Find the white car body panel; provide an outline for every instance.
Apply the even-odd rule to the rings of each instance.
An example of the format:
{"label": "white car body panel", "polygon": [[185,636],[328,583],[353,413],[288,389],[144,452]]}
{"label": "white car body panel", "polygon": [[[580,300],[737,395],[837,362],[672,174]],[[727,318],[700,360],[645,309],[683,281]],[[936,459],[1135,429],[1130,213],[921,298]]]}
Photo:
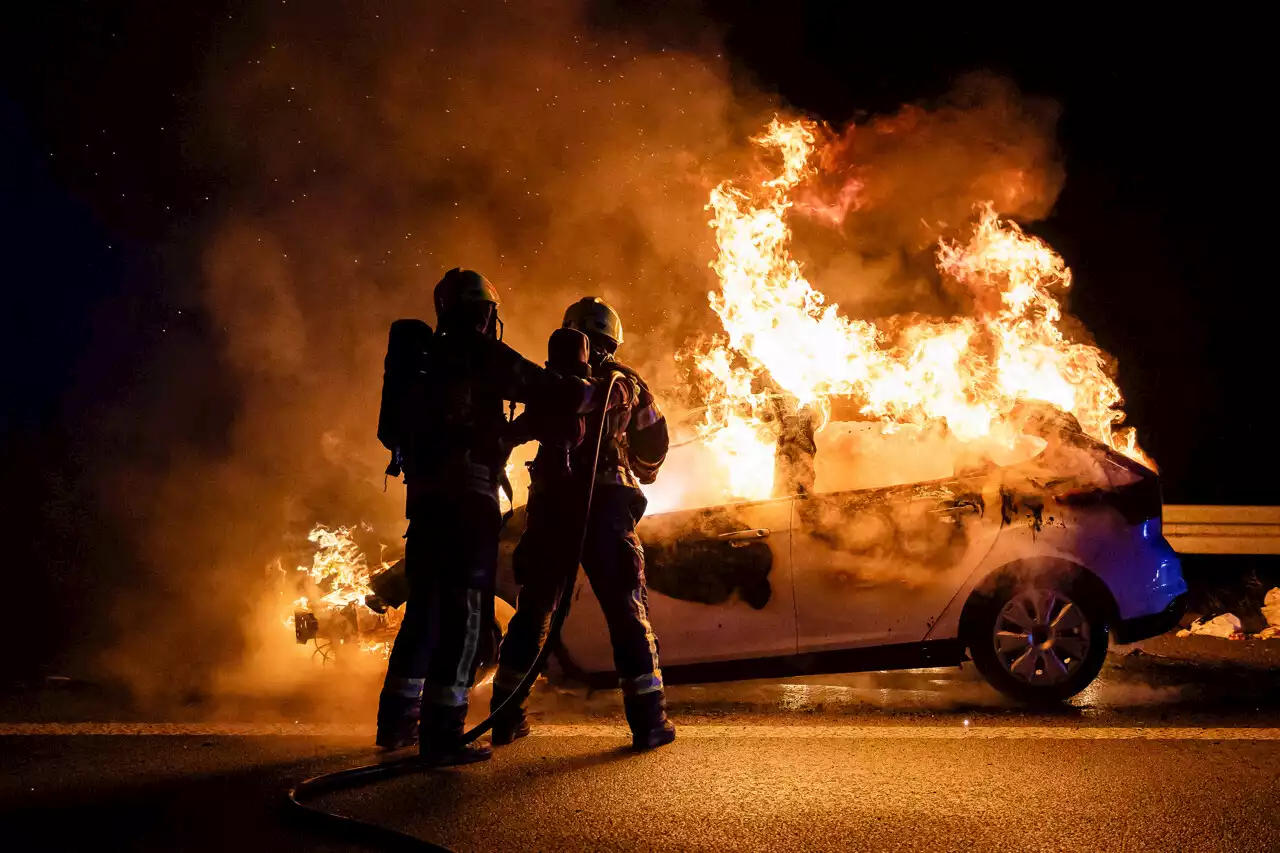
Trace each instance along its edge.
{"label": "white car body panel", "polygon": [[1014,527],[1004,526],[990,551],[985,556],[980,566],[957,588],[947,606],[938,613],[934,622],[923,639],[948,639],[957,637],[963,608],[971,593],[977,589],[994,573],[1007,566],[1031,560],[1053,560],[1068,564],[1085,565],[1080,554],[1072,549],[1071,544],[1075,537],[1058,537],[1044,531],[1037,533],[1028,525],[1024,526]]}
{"label": "white car body panel", "polygon": [[793,566],[800,653],[923,641],[937,617],[991,549],[1000,532],[999,515],[982,496],[982,483],[947,480],[898,488],[819,495],[796,499],[793,511]]}
{"label": "white car body panel", "polygon": [[[1048,449],[1030,462],[928,482],[670,512],[644,519],[638,529],[646,550],[650,615],[664,667],[790,658],[805,672],[809,655],[956,640],[969,597],[994,574],[1021,564],[1042,572],[1056,566],[1080,567],[1096,575],[1111,593],[1121,621],[1162,614],[1187,590],[1176,556],[1160,532],[1157,482],[1148,474],[1079,437],[1050,442]],[[587,580],[580,572],[561,644],[573,666],[590,675],[613,670],[607,627]],[[1139,498],[1140,516],[1153,499],[1155,508],[1145,520],[1102,500],[1083,504],[1061,499],[1064,483],[1096,496],[1137,481],[1151,485]],[[505,559],[499,573],[499,594],[512,602],[515,590]],[[750,677],[752,663],[738,668],[739,677]]]}

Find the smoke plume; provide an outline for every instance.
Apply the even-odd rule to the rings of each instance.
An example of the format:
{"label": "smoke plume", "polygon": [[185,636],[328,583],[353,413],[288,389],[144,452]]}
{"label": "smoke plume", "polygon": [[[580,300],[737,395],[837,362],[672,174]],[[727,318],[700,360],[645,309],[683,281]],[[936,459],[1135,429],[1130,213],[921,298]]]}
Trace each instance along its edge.
{"label": "smoke plume", "polygon": [[[719,328],[707,304],[714,247],[705,208],[711,187],[750,166],[748,140],[780,106],[734,77],[716,38],[703,27],[662,34],[603,20],[598,8],[569,3],[410,3],[370,6],[278,6],[228,30],[210,65],[190,156],[224,176],[224,189],[202,248],[202,291],[231,408],[202,418],[220,424],[215,448],[196,451],[179,437],[147,450],[149,465],[123,458],[107,491],[133,533],[143,568],[136,586],[114,601],[111,664],[145,694],[191,685],[267,685],[295,660],[258,652],[293,639],[262,602],[272,591],[267,567],[281,555],[286,566],[309,562],[304,535],[315,523],[369,523],[383,542],[395,543],[403,531],[402,486],[383,487],[386,455],[375,437],[382,359],[392,319],[431,316],[430,291],[445,269],[462,265],[480,270],[500,288],[507,341],[537,362],[566,305],[584,295],[599,295],[619,307],[627,331],[622,355],[675,405],[684,377],[673,355],[693,338]],[[808,212],[841,225],[799,234],[817,283],[854,315],[943,310],[930,250],[939,233],[964,221],[975,202],[994,198],[1000,212],[1033,219],[1049,210],[1063,177],[1053,146],[1053,105],[1025,101],[1008,82],[972,79],[942,102],[911,107],[848,131],[833,153],[848,165],[828,170],[844,180],[813,189]],[[146,417],[174,423],[195,418],[176,393]]]}
{"label": "smoke plume", "polygon": [[714,40],[677,31],[663,39],[588,19],[588,8],[571,3],[471,4],[383,3],[377,15],[355,7],[299,10],[284,5],[228,35],[210,65],[195,156],[225,176],[225,190],[202,252],[203,292],[236,404],[219,453],[194,456],[174,446],[165,467],[140,489],[138,470],[113,481],[113,493],[129,492],[129,517],[147,567],[146,580],[113,609],[122,636],[111,655],[114,666],[146,693],[205,678],[289,634],[276,620],[254,616],[271,587],[265,566],[283,552],[285,564],[309,562],[302,537],[314,523],[370,523],[384,542],[395,543],[403,531],[403,489],[395,482],[383,493],[386,456],[374,432],[388,324],[401,316],[432,321],[431,290],[446,268],[462,265],[482,271],[500,288],[507,341],[538,362],[567,304],[586,294],[603,296],[623,312],[628,340],[621,355],[659,383],[672,381],[676,342],[703,319],[711,246],[703,209],[714,170],[757,121],[734,97]]}
{"label": "smoke plume", "polygon": [[973,222],[975,203],[989,201],[1003,217],[1031,223],[1048,215],[1061,189],[1064,173],[1055,137],[1058,106],[1052,100],[1023,96],[1011,81],[981,72],[962,77],[949,92],[932,102],[905,105],[896,113],[827,133],[816,180],[804,188],[797,204],[797,246],[809,268],[810,278],[851,317],[867,319],[912,313],[942,315],[973,313],[963,294],[945,292],[937,278],[935,253],[939,239],[956,237]]}

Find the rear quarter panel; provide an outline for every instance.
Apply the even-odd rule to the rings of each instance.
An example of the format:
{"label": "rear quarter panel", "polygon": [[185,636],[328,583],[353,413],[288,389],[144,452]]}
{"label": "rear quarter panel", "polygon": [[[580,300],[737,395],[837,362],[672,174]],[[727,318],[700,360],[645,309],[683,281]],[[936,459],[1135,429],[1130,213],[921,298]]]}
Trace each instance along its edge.
{"label": "rear quarter panel", "polygon": [[[961,613],[971,594],[993,575],[1016,564],[1039,559],[1082,567],[1097,576],[1109,588],[1121,619],[1160,611],[1174,596],[1186,590],[1175,559],[1171,563],[1164,557],[1173,553],[1159,533],[1158,501],[1153,512],[1155,521],[1131,519],[1106,502],[1074,507],[1056,499],[1081,483],[1082,474],[1068,479],[1051,470],[1048,474],[1029,465],[1004,472],[1001,490],[1001,531],[993,548],[932,626],[928,639],[946,639],[958,636]],[[1144,478],[1157,490],[1154,473],[1137,474],[1103,471],[1102,478],[1113,477],[1132,483]],[[1114,483],[1090,481],[1087,486],[1114,493]],[[1104,464],[1106,460],[1101,451],[1085,447]]]}

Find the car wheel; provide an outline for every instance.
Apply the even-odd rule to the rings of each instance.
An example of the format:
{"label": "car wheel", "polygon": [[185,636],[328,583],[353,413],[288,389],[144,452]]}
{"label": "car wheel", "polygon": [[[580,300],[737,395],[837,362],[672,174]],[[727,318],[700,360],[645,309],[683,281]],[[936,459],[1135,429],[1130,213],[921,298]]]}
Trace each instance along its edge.
{"label": "car wheel", "polygon": [[1110,635],[1106,592],[1084,575],[1057,577],[1047,576],[1003,584],[975,599],[971,616],[967,621],[967,642],[974,663],[986,680],[999,691],[1018,700],[1033,703],[1057,703],[1076,695],[1095,679],[1105,661]]}

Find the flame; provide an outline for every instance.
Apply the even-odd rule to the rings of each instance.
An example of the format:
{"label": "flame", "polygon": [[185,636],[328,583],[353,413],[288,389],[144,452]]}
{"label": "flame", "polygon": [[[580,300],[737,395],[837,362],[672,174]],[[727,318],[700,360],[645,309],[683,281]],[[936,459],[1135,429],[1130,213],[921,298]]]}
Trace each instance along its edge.
{"label": "flame", "polygon": [[[1044,401],[1073,414],[1086,434],[1154,469],[1131,428],[1123,428],[1122,396],[1098,347],[1069,340],[1060,326],[1064,316],[1060,299],[1073,283],[1070,269],[1049,245],[998,216],[994,202],[978,202],[966,237],[939,240],[934,254],[939,275],[972,296],[971,315],[931,320],[902,315],[875,322],[847,317],[812,284],[791,252],[792,193],[817,172],[818,126],[812,122],[775,120],[752,141],[777,160],[777,168],[753,183],[726,180],[713,189],[707,207],[719,252],[712,264],[720,287],[707,295],[724,331],[702,349],[681,354],[696,370],[705,405],[689,457],[646,490],[652,511],[664,511],[710,499],[703,465],[709,461],[723,477],[722,499],[768,497],[773,489],[779,413],[785,408],[806,407],[826,423],[836,399],[853,401],[863,417],[880,422],[884,433],[900,430],[911,441],[943,432],[992,455],[1017,448],[1019,436],[1010,416],[1020,400]],[[352,537],[352,528],[317,525],[308,537],[317,547],[311,566],[299,566],[299,590],[310,593],[293,602],[294,609],[353,611],[372,593],[370,565]],[[375,654],[389,654],[385,634],[399,619],[379,617],[380,635],[360,629],[360,612],[355,614],[358,647]],[[836,216],[824,207],[821,219]]]}
{"label": "flame", "polygon": [[719,253],[712,264],[720,289],[707,295],[725,331],[693,358],[705,392],[706,410],[697,433],[725,471],[727,496],[752,499],[767,497],[772,488],[776,435],[774,404],[780,393],[828,418],[833,398],[854,399],[863,415],[887,425],[944,423],[956,439],[1012,445],[1017,435],[1007,419],[1019,399],[1046,401],[1074,414],[1086,433],[1144,464],[1154,467],[1138,446],[1133,429],[1120,429],[1122,396],[1096,346],[1069,341],[1058,325],[1063,315],[1058,296],[1071,286],[1071,273],[1060,256],[1043,241],[1000,219],[990,201],[975,205],[976,221],[967,240],[940,240],[935,251],[940,276],[967,288],[975,304],[974,315],[935,321],[896,317],[877,323],[845,317],[809,280],[791,253],[791,230],[787,221],[793,190],[817,171],[809,163],[817,145],[817,124],[776,119],[753,142],[780,160],[777,169],[751,186],[725,180],[712,191],[708,207]]}
{"label": "flame", "polygon": [[308,535],[308,540],[318,545],[310,567],[298,566],[297,571],[306,572],[311,582],[322,591],[328,590],[317,600],[322,604],[339,607],[352,603],[363,603],[365,596],[373,593],[369,584],[370,574],[367,558],[352,538],[352,528],[346,527],[329,528],[322,524],[317,524]]}
{"label": "flame", "polygon": [[[378,566],[371,568],[367,557],[354,540],[352,527],[340,526],[331,528],[318,523],[308,534],[308,539],[317,546],[311,564],[297,566],[292,575],[293,589],[311,592],[293,600],[282,623],[292,632],[294,628],[293,612],[302,611],[333,616],[341,611],[351,613],[354,618],[346,621],[354,626],[355,644],[363,651],[385,657],[389,655],[391,645],[384,636],[395,629],[402,617],[399,611],[390,608],[384,615],[365,608],[365,597],[374,594],[370,581],[373,574],[390,566],[388,562],[380,561]],[[280,571],[284,570],[278,558],[273,564]],[[338,639],[339,644],[346,644],[344,635]]]}

